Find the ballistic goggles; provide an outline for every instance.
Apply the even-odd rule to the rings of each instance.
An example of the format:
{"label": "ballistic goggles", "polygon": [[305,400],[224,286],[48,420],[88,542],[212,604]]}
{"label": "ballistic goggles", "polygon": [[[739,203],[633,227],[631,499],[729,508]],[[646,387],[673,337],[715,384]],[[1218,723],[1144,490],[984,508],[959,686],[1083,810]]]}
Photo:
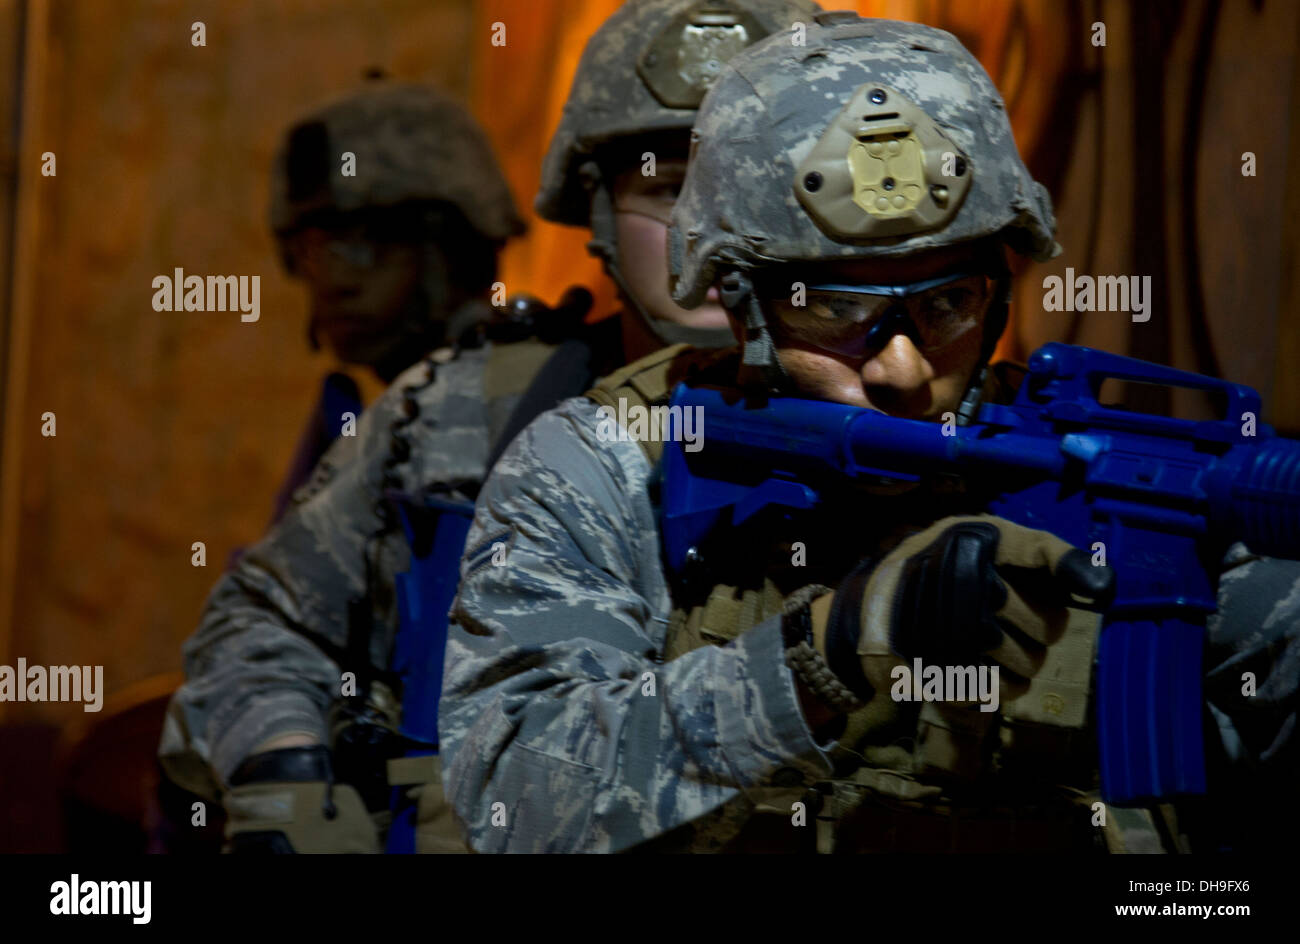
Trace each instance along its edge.
{"label": "ballistic goggles", "polygon": [[872,351],[883,349],[895,334],[905,334],[924,355],[940,351],[982,324],[991,296],[988,278],[983,272],[965,271],[902,285],[866,285],[820,284],[805,287],[801,306],[794,303],[798,295],[782,297],[767,296],[765,306],[779,332],[789,337],[849,357],[864,357]]}

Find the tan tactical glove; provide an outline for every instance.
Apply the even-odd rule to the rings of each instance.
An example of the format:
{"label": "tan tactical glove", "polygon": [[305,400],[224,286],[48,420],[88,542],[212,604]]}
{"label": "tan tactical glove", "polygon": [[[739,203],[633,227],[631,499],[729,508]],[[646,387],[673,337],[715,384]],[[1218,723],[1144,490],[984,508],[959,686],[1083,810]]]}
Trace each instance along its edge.
{"label": "tan tactical glove", "polygon": [[358,792],[350,785],[333,783],[328,750],[322,746],[279,749],[251,756],[233,775],[223,801],[227,814],[227,853],[379,853],[377,829]]}
{"label": "tan tactical glove", "polygon": [[[926,667],[965,667],[964,681],[978,681],[979,666],[998,668],[998,709],[1020,697],[1049,658],[1050,648],[1068,638],[1071,655],[1082,653],[1077,634],[1068,634],[1071,607],[1104,608],[1113,596],[1114,574],[1109,567],[1092,565],[1090,556],[1047,532],[1026,528],[994,516],[957,516],[944,519],[906,539],[880,561],[865,561],[841,583],[834,597],[826,631],[826,657],[831,669],[869,704],[881,699],[916,698],[911,676],[916,658]],[[918,731],[918,773],[944,773],[967,778],[979,770],[985,733],[999,711],[981,711],[974,692],[959,702],[946,684],[952,676],[945,672],[942,701],[922,701]]]}

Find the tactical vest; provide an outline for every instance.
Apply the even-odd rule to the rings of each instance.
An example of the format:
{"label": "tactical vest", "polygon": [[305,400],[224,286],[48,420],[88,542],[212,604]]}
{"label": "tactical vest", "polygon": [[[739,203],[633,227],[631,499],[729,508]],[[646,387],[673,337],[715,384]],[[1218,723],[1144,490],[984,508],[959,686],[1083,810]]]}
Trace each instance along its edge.
{"label": "tactical vest", "polygon": [[[727,851],[908,852],[1053,851],[1159,852],[1179,834],[1170,806],[1152,812],[1099,805],[1093,743],[1086,708],[1096,617],[1087,613],[1072,622],[1067,644],[1084,676],[1073,680],[1069,726],[1062,726],[1055,695],[1032,692],[1012,703],[1020,717],[1002,716],[977,794],[970,788],[950,794],[921,778],[929,706],[873,705],[849,715],[833,755],[834,776],[808,789],[799,787],[749,793],[756,810]],[[918,495],[883,499],[869,520],[874,538],[844,548],[842,561],[819,574],[789,565],[792,544],[754,527],[730,540],[730,552],[705,554],[706,561],[739,557],[749,570],[707,574],[694,586],[672,583],[673,608],[662,657],[666,662],[704,645],[724,645],[754,626],[781,613],[787,599],[810,583],[832,587],[861,558],[863,544],[874,540],[881,554],[903,537],[910,525],[916,529],[947,515],[979,510],[961,506],[961,497]],[[737,352],[702,352],[677,344],[629,365],[601,380],[586,396],[619,414],[619,406],[666,406],[678,381],[734,384]],[[985,400],[1009,403],[1024,369],[1004,362],[989,371]],[[791,829],[793,801],[816,815],[816,829]],[[656,481],[663,445],[656,439],[639,439]],[[909,521],[909,499],[920,516]]]}

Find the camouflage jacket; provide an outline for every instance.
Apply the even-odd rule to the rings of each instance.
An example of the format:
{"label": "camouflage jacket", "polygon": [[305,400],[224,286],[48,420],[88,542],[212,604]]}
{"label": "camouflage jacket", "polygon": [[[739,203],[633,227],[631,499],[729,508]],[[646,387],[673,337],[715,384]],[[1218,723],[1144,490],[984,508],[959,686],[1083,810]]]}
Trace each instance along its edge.
{"label": "camouflage jacket", "polygon": [[[383,528],[378,508],[388,487],[412,494],[434,491],[450,498],[471,500],[484,476],[493,433],[501,429],[537,363],[525,367],[488,345],[436,366],[429,383],[429,360],[407,369],[357,422],[355,436],[340,436],[327,451],[307,484],[296,492],[290,511],[219,580],[207,601],[198,629],[182,648],[186,680],[170,705],[159,751],[164,768],[175,781],[199,794],[212,794],[214,773],[221,784],[258,745],[281,734],[304,732],[327,744],[326,714],[341,688],[341,660],[347,639],[349,600],[366,592],[366,544]],[[370,657],[375,667],[386,668],[398,614],[392,576],[409,566],[409,549],[400,529],[394,526],[376,541],[370,589],[377,631],[371,635]],[[509,347],[523,352],[532,342]]]}
{"label": "camouflage jacket", "polygon": [[[618,852],[661,837],[655,849],[717,850],[738,834],[757,809],[789,808],[808,784],[828,777],[836,744],[818,744],[801,713],[791,672],[786,668],[779,616],[759,623],[725,646],[703,646],[665,663],[663,653],[673,602],[662,560],[654,493],[654,471],[637,442],[601,441],[596,403],[584,398],[567,401],[526,428],[495,466],[479,497],[448,643],[440,721],[445,793],[469,828],[469,841],[477,851]],[[1295,754],[1294,726],[1300,649],[1300,564],[1255,558],[1237,544],[1228,556],[1220,595],[1223,611],[1209,622],[1211,666],[1251,660],[1266,698],[1243,698],[1231,677],[1206,694],[1239,754],[1277,769]]]}
{"label": "camouflage jacket", "polygon": [[539,417],[506,449],[481,493],[462,565],[462,581],[449,634],[439,730],[444,760],[444,791],[469,829],[469,842],[477,851],[617,852],[686,823],[702,827],[691,847],[721,845],[749,816],[743,793],[768,788],[779,770],[798,780],[824,778],[832,771],[826,748],[815,741],[801,713],[792,675],[785,666],[779,619],[749,629],[732,647],[708,646],[660,664],[672,602],[660,556],[658,528],[649,493],[650,465],[637,442],[600,442],[595,403],[578,397]]}

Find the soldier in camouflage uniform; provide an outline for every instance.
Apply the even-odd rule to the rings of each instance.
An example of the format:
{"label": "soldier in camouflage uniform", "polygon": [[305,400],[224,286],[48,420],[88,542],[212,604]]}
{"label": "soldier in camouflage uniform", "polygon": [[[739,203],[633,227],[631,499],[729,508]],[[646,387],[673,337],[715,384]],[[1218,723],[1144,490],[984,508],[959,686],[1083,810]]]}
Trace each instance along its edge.
{"label": "soldier in camouflage uniform", "polygon": [[[270,215],[289,269],[307,280],[312,294],[312,327],[343,361],[367,365],[393,385],[358,421],[355,436],[339,436],[298,490],[281,521],[216,584],[196,633],[184,646],[187,680],[172,700],[160,747],[160,761],[173,782],[226,807],[232,847],[332,851],[377,851],[381,835],[365,806],[387,808],[387,796],[363,797],[343,776],[331,751],[330,710],[338,707],[343,670],[366,674],[359,658],[385,669],[396,620],[392,575],[405,567],[410,554],[385,492],[428,493],[471,501],[486,469],[487,454],[531,376],[554,348],[543,344],[479,345],[480,326],[493,319],[486,297],[495,278],[497,250],[523,227],[485,135],[463,108],[432,88],[377,82],[306,117],[291,130],[277,158]],[[420,799],[426,849],[463,848],[445,819],[435,775]],[[387,687],[376,683],[368,694],[369,719],[391,727],[399,709]],[[363,655],[344,651],[359,627]]]}
{"label": "soldier in camouflage uniform", "polygon": [[[934,494],[880,481],[786,521],[762,517],[717,537],[687,580],[666,573],[658,521],[658,444],[609,435],[611,408],[662,404],[678,380],[808,396],[936,422],[947,412],[968,418],[983,400],[1008,397],[1016,372],[988,362],[1006,320],[1009,281],[1003,246],[1040,261],[1057,253],[1050,199],[1018,157],[1001,98],[981,67],[952,35],[923,26],[825,13],[808,25],[805,43],[777,34],[734,57],[700,107],[690,170],[669,231],[674,300],[699,305],[714,284],[745,339],[742,350],[704,353],[677,346],[632,364],[532,423],[499,461],[480,494],[453,613],[440,718],[445,790],[477,851],[1151,849],[1182,839],[1169,810],[1111,810],[1102,829],[1093,824],[1096,779],[1086,714],[1097,616],[1068,605],[1082,596],[1103,607],[1114,575],[1051,535],[976,512],[962,493]],[[1290,562],[1255,561],[1238,546],[1229,557],[1209,644],[1226,666],[1254,660],[1267,703],[1237,698],[1233,671],[1208,700],[1240,751],[1266,765],[1292,758],[1300,584]],[[1001,668],[1001,710],[990,719],[957,705],[904,705],[888,697],[890,670],[923,643],[927,627],[941,627],[978,662]],[[1024,695],[1046,677],[1067,696],[1060,707]],[[1259,603],[1249,612],[1237,605],[1249,582]]]}
{"label": "soldier in camouflage uniform", "polygon": [[[483,132],[463,108],[432,88],[390,83],[372,72],[369,84],[308,113],[290,127],[277,153],[272,176],[270,219],[287,272],[305,282],[310,298],[309,342],[315,350],[322,340],[342,363],[367,367],[387,384],[426,353],[457,339],[487,316],[483,296],[496,277],[496,257],[507,239],[524,231]],[[354,381],[344,373],[329,373],[275,502],[274,524],[338,433],[344,411],[361,415],[360,394]]]}

